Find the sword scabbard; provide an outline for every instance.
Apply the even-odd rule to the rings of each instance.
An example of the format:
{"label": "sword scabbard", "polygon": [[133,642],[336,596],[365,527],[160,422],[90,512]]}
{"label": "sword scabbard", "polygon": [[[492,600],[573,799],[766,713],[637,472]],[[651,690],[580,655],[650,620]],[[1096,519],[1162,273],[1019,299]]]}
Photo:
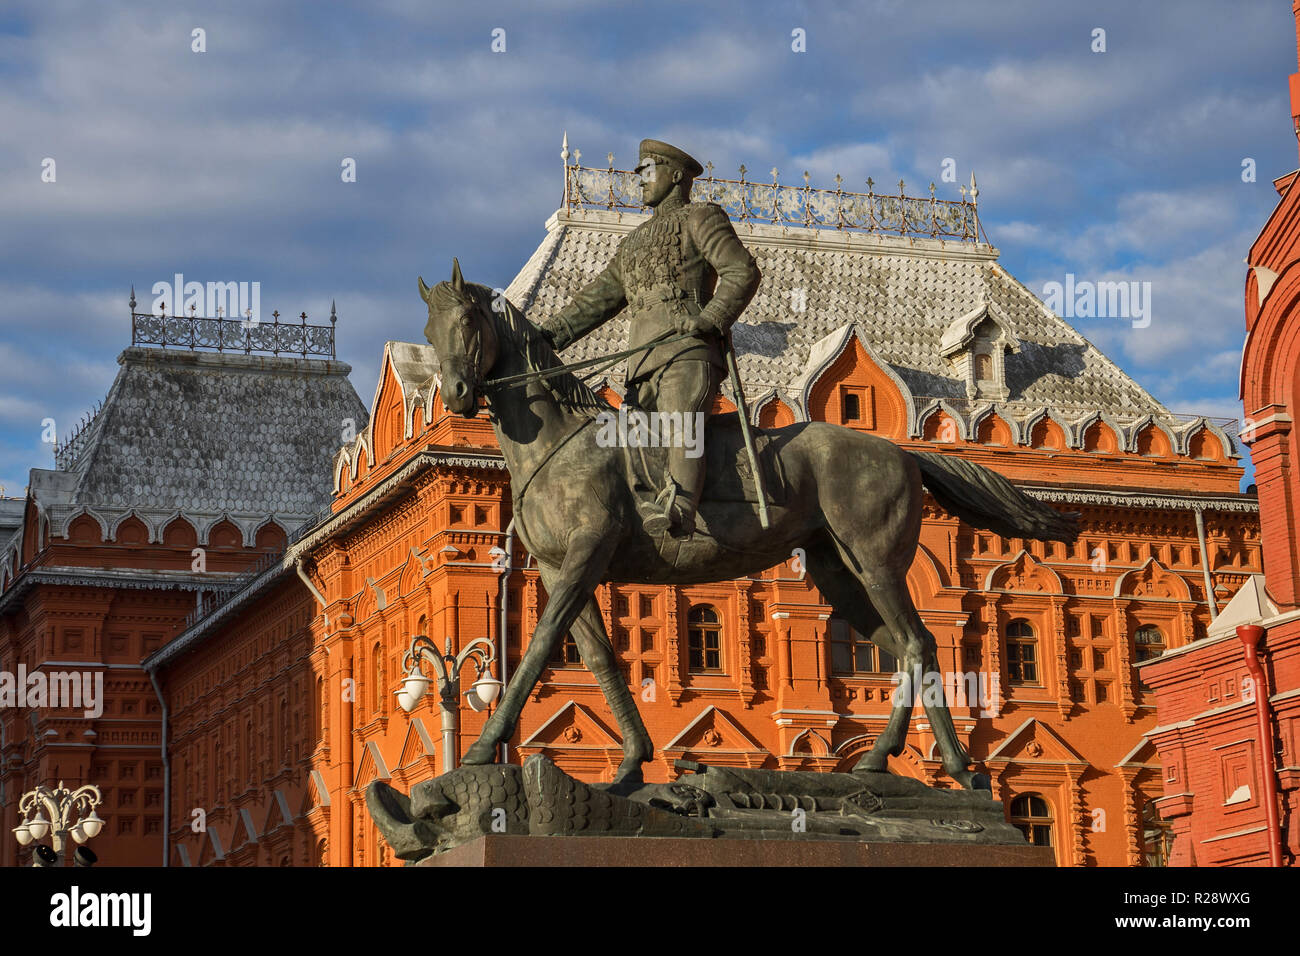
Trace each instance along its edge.
{"label": "sword scabbard", "polygon": [[770,529],[770,520],[767,506],[764,479],[759,463],[755,444],[750,426],[748,409],[740,377],[730,329],[725,334],[725,357],[734,393],[736,397],[742,434],[754,478],[755,487],[758,500],[758,514],[761,527],[765,530]]}

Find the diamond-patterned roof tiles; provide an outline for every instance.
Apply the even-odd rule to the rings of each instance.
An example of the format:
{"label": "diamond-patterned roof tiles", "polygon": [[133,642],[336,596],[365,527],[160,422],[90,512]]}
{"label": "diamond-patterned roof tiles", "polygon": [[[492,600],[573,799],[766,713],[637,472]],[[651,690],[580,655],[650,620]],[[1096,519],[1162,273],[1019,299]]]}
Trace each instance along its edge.
{"label": "diamond-patterned roof tiles", "polygon": [[119,358],[120,370],[71,470],[77,477],[70,503],[113,510],[140,506],[175,509],[183,513],[261,512],[289,518],[315,515],[331,498],[331,459],[341,441],[346,418],[362,428],[368,414],[347,378],[350,366],[339,362],[129,348]]}
{"label": "diamond-patterned roof tiles", "polygon": [[[1126,422],[1148,414],[1164,419],[1169,411],[996,263],[996,251],[983,244],[850,235],[822,230],[740,225],[737,231],[757,261],[763,277],[759,291],[733,331],[742,378],[755,396],[771,388],[792,391],[805,370],[814,344],[850,323],[857,323],[875,351],[910,389],[920,406],[930,396],[967,404],[966,383],[941,355],[941,338],[954,321],[989,302],[1007,319],[1021,347],[1005,359],[1008,404],[1060,409],[1072,420],[1098,409]],[[559,213],[548,222],[548,235],[505,293],[537,323],[556,313],[610,261],[621,239],[643,216],[590,211],[569,216]],[[590,358],[625,347],[627,318],[622,314],[565,350],[567,361]]]}

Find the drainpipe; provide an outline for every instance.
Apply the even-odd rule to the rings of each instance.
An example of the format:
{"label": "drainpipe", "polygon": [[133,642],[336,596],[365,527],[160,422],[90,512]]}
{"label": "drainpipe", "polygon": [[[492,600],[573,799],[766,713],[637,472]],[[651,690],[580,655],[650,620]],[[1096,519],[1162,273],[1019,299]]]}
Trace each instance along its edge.
{"label": "drainpipe", "polygon": [[327,603],[324,596],[308,577],[303,570],[303,558],[299,557],[294,564],[295,571],[297,575],[303,582],[318,603],[322,611],[324,629],[328,632],[330,624],[328,614],[323,611]]}
{"label": "drainpipe", "polygon": [[1215,598],[1204,521],[1202,509],[1196,508],[1194,513],[1197,532],[1202,561],[1202,567],[1208,604],[1212,620],[1216,619],[1218,614],[1217,603]]}
{"label": "drainpipe", "polygon": [[[339,747],[342,776],[339,789],[345,797],[354,784],[354,767],[355,699],[355,694],[345,697],[341,692],[338,696],[339,719],[337,724],[339,731],[336,735]],[[349,861],[346,865],[354,865],[355,855],[353,807],[349,800],[338,815],[338,837],[335,855],[339,861]],[[353,678],[353,658],[345,655],[341,661],[340,684]]]}
{"label": "drainpipe", "polygon": [[1258,656],[1258,644],[1265,637],[1266,629],[1257,625],[1238,625],[1235,632],[1243,645],[1246,663],[1254,684],[1254,694],[1262,765],[1264,798],[1269,839],[1269,858],[1271,867],[1282,867],[1282,838],[1279,820],[1275,754],[1269,698],[1264,671]]}
{"label": "drainpipe", "polygon": [[[512,562],[514,535],[514,519],[513,516],[506,529],[504,564],[501,569],[500,586],[501,590],[500,607],[498,663],[499,669],[499,679],[504,687],[508,679],[508,650],[507,646],[508,624],[508,586],[511,573],[513,569]],[[501,758],[503,763],[509,763],[509,743],[504,741],[501,744]]]}
{"label": "drainpipe", "polygon": [[161,752],[163,767],[164,802],[163,807],[163,867],[169,867],[170,860],[171,773],[168,747],[169,715],[168,706],[157,680],[156,673],[150,669],[148,673],[161,707]]}

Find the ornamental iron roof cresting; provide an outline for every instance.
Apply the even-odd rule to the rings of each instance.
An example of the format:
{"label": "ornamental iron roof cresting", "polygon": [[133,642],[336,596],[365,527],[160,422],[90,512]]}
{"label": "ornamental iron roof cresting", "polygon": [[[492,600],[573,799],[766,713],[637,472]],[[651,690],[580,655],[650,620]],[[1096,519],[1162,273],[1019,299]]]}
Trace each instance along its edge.
{"label": "ornamental iron roof cresting", "polygon": [[306,311],[300,314],[300,321],[281,323],[279,311],[272,312],[272,322],[216,317],[165,315],[165,302],[160,315],[137,312],[133,289],[130,301],[132,321],[132,346],[150,345],[191,350],[211,349],[219,352],[260,353],[336,358],[335,331],[337,316],[335,305],[331,303],[330,326],[308,325]]}
{"label": "ornamental iron roof cresting", "polygon": [[[713,163],[707,163],[705,175],[695,179],[691,200],[719,204],[734,222],[855,231],[869,234],[979,242],[982,232],[978,215],[978,189],[973,172],[969,186],[959,186],[961,200],[937,200],[933,181],[927,197],[907,196],[903,180],[898,181],[898,194],[875,193],[873,179],[866,178],[866,193],[845,191],[841,175],[835,177],[836,189],[816,188],[809,185],[809,172],[803,172],[804,186],[780,185],[776,167],[771,168],[772,183],[748,181],[746,166],[739,166],[739,180],[715,178]],[[563,207],[568,214],[581,209],[648,211],[640,199],[640,175],[633,171],[614,168],[613,153],[607,154],[607,168],[580,166],[581,150],[573,150],[574,163],[570,165],[567,138],[561,154],[565,168]]]}

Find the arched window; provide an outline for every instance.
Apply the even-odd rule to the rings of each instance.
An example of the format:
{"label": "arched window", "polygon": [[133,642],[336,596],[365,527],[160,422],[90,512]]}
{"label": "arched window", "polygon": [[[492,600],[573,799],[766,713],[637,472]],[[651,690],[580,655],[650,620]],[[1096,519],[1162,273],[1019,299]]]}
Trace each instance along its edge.
{"label": "arched window", "polygon": [[1164,638],[1159,628],[1153,625],[1143,625],[1137,629],[1134,636],[1136,661],[1141,662],[1153,659],[1162,655],[1166,649]]}
{"label": "arched window", "polygon": [[257,755],[254,743],[253,723],[249,720],[246,724],[244,740],[246,755],[247,782],[250,786],[255,782],[256,767],[255,763]]}
{"label": "arched window", "polygon": [[1143,845],[1143,865],[1149,867],[1168,867],[1168,861],[1173,842],[1173,833],[1171,824],[1161,819],[1159,812],[1154,800],[1148,800],[1143,804],[1142,817]]}
{"label": "arched window", "polygon": [[697,605],[691,609],[688,615],[688,642],[689,672],[696,673],[720,672],[722,668],[721,631],[720,619],[715,609],[707,605]]}
{"label": "arched window", "polygon": [[828,623],[831,645],[831,672],[837,675],[892,674],[898,669],[897,661],[891,654],[880,648],[849,625],[847,621],[833,616]]}
{"label": "arched window", "polygon": [[581,655],[571,634],[566,632],[562,639],[557,646],[550,662],[551,667],[577,667],[582,665]]}
{"label": "arched window", "polygon": [[282,699],[279,705],[279,731],[283,745],[283,766],[289,766],[291,757],[292,739],[290,735],[288,713],[288,702]]}
{"label": "arched window", "polygon": [[[1164,638],[1162,633],[1158,627],[1151,625],[1143,625],[1136,630],[1134,637],[1135,661],[1139,663],[1160,657],[1166,649]],[[1151,688],[1138,676],[1138,689],[1144,693],[1151,693]]]}
{"label": "arched window", "polygon": [[323,678],[318,676],[316,680],[314,717],[316,724],[316,732],[315,739],[316,743],[324,743],[326,736],[325,732],[326,726],[326,716],[324,708],[324,683]]}
{"label": "arched window", "polygon": [[1030,844],[1036,846],[1054,846],[1053,833],[1053,818],[1050,805],[1042,796],[1036,793],[1022,794],[1012,800],[1010,811],[1011,824],[1021,830]]}
{"label": "arched window", "polygon": [[380,644],[376,643],[372,650],[371,674],[373,682],[371,696],[371,708],[373,713],[377,714],[381,712],[383,696],[383,668],[382,649]]}
{"label": "arched window", "polygon": [[1009,622],[1006,628],[1007,660],[1008,673],[1011,684],[1039,684],[1037,645],[1037,640],[1031,624],[1022,618]]}

